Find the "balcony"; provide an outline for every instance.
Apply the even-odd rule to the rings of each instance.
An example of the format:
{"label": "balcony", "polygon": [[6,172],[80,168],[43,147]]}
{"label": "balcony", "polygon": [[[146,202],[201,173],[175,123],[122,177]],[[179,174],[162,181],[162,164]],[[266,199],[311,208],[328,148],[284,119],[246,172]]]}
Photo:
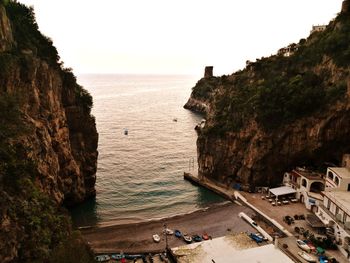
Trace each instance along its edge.
{"label": "balcony", "polygon": [[321,208],[323,212],[327,214],[334,222],[347,232],[348,235],[350,235],[350,228],[345,225],[342,221],[329,211],[327,207],[325,207],[322,203],[321,205],[320,203],[319,208]]}

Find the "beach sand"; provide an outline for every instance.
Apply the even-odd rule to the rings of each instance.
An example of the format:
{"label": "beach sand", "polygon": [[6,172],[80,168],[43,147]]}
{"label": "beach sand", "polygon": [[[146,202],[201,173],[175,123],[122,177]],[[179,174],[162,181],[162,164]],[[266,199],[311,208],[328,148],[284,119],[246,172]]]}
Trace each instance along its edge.
{"label": "beach sand", "polygon": [[[158,220],[128,224],[105,226],[99,226],[89,229],[85,229],[81,231],[85,240],[88,241],[95,253],[134,253],[159,252],[165,250],[165,237],[162,233],[165,223],[169,229],[177,229],[184,233],[192,235],[197,234],[201,235],[205,232],[213,238],[242,232],[256,232],[251,226],[238,216],[239,212],[244,212],[250,216],[254,216],[254,211],[246,207],[231,203],[226,203],[213,206],[205,210],[196,211],[192,213]],[[168,247],[176,247],[185,244],[183,240],[175,237],[174,235],[168,235]],[[158,234],[161,238],[160,243],[155,243],[152,238],[152,234]]]}

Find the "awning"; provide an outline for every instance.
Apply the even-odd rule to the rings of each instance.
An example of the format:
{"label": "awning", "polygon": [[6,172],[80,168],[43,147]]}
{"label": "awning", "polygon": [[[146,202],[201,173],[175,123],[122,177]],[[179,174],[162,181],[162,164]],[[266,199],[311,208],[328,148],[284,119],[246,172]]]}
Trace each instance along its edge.
{"label": "awning", "polygon": [[295,192],[297,191],[292,188],[288,186],[283,186],[281,187],[273,188],[268,191],[275,196],[281,196],[285,195],[297,193]]}
{"label": "awning", "polygon": [[307,223],[311,226],[315,228],[325,227],[324,223],[315,215],[313,214],[307,214],[305,219]]}

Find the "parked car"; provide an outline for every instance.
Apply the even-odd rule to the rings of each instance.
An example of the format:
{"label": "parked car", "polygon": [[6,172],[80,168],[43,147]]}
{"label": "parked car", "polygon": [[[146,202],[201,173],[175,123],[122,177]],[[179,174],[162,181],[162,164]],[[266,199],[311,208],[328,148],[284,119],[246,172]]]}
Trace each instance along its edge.
{"label": "parked car", "polygon": [[304,240],[304,241],[310,248],[312,252],[316,252],[316,248],[311,241],[307,240]]}
{"label": "parked car", "polygon": [[283,220],[285,222],[289,225],[293,223],[294,223],[294,219],[290,216],[288,215],[284,217]]}
{"label": "parked car", "polygon": [[311,252],[311,248],[303,241],[299,239],[296,241],[296,242],[298,246],[298,247],[307,252]]}

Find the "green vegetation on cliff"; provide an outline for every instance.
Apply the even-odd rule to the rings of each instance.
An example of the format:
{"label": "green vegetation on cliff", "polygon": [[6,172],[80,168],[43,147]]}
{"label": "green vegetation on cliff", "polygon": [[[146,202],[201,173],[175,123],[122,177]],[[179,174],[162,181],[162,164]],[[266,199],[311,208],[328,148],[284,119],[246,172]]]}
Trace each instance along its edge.
{"label": "green vegetation on cliff", "polygon": [[11,48],[0,53],[0,197],[0,258],[6,262],[94,262],[92,252],[82,240],[78,233],[72,232],[71,221],[65,208],[61,207],[48,193],[52,189],[43,189],[39,187],[43,180],[42,176],[38,171],[38,165],[32,155],[32,150],[27,140],[34,133],[32,121],[25,113],[32,105],[25,105],[24,98],[28,99],[33,94],[26,94],[26,85],[31,86],[29,76],[33,70],[32,65],[35,61],[44,62],[61,77],[63,86],[73,91],[70,100],[73,106],[81,107],[87,116],[89,115],[92,107],[92,97],[85,89],[76,83],[76,79],[70,69],[64,69],[57,52],[50,39],[42,35],[38,29],[33,9],[14,1],[1,0],[0,7],[4,6],[11,25],[14,42],[12,43]]}
{"label": "green vegetation on cliff", "polygon": [[17,46],[16,47],[17,50],[30,50],[40,58],[45,60],[53,66],[57,66],[57,62],[59,61],[59,57],[58,53],[56,49],[53,45],[52,40],[45,36],[41,34],[36,23],[34,11],[32,7],[28,7],[24,5],[17,2],[9,1],[6,5],[6,11],[9,18],[12,24],[13,37],[16,41]]}
{"label": "green vegetation on cliff", "polygon": [[90,114],[93,104],[92,98],[88,91],[78,84],[76,78],[72,72],[72,68],[64,68],[57,51],[51,39],[41,34],[36,23],[34,11],[32,7],[28,7],[20,3],[12,1],[5,1],[6,12],[11,22],[13,36],[16,42],[12,49],[7,52],[0,53],[0,78],[4,78],[12,70],[19,64],[22,66],[22,71],[26,70],[30,71],[26,58],[26,54],[31,54],[47,62],[52,67],[60,71],[64,82],[63,84],[74,89],[77,103],[85,110],[87,114]]}
{"label": "green vegetation on cliff", "polygon": [[[57,206],[57,204],[37,188],[34,181],[39,179],[36,167],[35,162],[28,157],[27,150],[20,141],[20,137],[31,131],[26,126],[21,113],[19,96],[11,96],[0,93],[0,193],[2,197],[0,200],[0,215],[5,218],[9,225],[0,229],[0,235],[7,236],[10,240],[12,236],[19,242],[18,259],[21,262],[44,262],[49,258],[55,262],[56,254],[58,258],[62,258],[62,254],[66,255],[60,262],[92,262],[92,255],[80,239],[71,237],[71,222],[65,210]],[[70,252],[72,244],[75,244],[74,250],[81,256],[81,261],[71,261],[67,259],[74,256],[75,253]]]}
{"label": "green vegetation on cliff", "polygon": [[[272,130],[284,125],[289,124],[296,120],[325,110],[334,102],[343,98],[347,88],[345,75],[347,76],[350,63],[350,15],[341,13],[329,25],[325,31],[312,34],[307,40],[302,39],[297,46],[297,50],[289,56],[277,55],[266,58],[259,59],[255,62],[250,64],[243,70],[228,76],[200,80],[193,89],[192,97],[206,101],[209,100],[214,113],[211,124],[204,132],[219,134],[231,131],[237,131],[254,119],[264,130]],[[337,76],[333,75],[334,68],[337,68]]]}

